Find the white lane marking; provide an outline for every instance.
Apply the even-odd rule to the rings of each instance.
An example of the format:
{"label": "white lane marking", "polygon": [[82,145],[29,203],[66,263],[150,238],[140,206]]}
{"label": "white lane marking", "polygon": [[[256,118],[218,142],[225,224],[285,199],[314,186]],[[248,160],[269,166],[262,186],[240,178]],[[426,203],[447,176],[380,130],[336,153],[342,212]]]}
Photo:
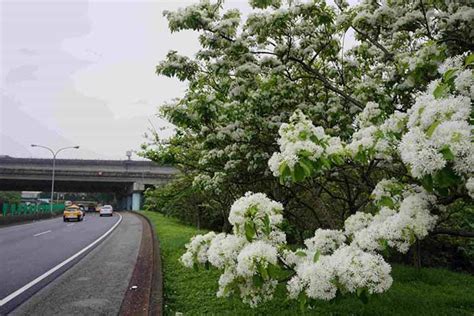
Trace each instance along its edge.
{"label": "white lane marking", "polygon": [[75,224],[73,223],[69,223],[71,224],[67,224],[66,226],[71,226]]}
{"label": "white lane marking", "polygon": [[0,300],[0,307],[4,305],[33,286],[41,281],[56,271],[76,258],[98,243],[108,235],[119,225],[122,220],[122,216],[119,214],[119,219],[110,229],[97,239],[93,242],[72,256],[62,262],[43,274],[27,284]]}
{"label": "white lane marking", "polygon": [[49,231],[46,231],[33,235],[34,237],[49,233],[51,232],[51,230],[47,230]]}

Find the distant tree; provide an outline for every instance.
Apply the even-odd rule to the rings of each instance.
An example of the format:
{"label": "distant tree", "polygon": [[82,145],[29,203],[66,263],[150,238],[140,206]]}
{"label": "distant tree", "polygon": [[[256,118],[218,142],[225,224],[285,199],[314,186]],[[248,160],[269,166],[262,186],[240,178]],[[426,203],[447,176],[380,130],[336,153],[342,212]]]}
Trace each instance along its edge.
{"label": "distant tree", "polygon": [[21,192],[13,191],[0,191],[0,204],[7,203],[11,204],[15,204],[20,203],[21,199]]}

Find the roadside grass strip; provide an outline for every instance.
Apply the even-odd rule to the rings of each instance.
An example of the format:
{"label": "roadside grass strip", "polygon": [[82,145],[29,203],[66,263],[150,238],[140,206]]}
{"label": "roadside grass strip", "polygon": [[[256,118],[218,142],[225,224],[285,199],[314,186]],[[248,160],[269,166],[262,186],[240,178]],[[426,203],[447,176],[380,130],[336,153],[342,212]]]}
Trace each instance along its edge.
{"label": "roadside grass strip", "polygon": [[[238,298],[232,298],[224,299],[216,297],[220,272],[214,269],[207,270],[203,268],[196,271],[183,267],[178,260],[185,250],[184,246],[193,235],[206,232],[181,224],[178,220],[153,212],[143,212],[150,219],[155,227],[160,241],[163,264],[164,290],[164,309],[165,315],[175,315],[177,311],[187,315],[201,315],[205,314],[220,315],[295,315],[302,314],[297,301],[286,300],[285,285],[280,285],[273,300],[255,309],[249,307],[240,302]],[[392,274],[394,282],[390,290],[383,295],[373,295],[366,306],[355,297],[345,297],[329,302],[319,301],[313,309],[306,311],[305,315],[459,315],[474,315],[474,276],[461,273],[457,273],[443,269],[423,268],[419,271],[412,267],[400,265],[394,265]]]}

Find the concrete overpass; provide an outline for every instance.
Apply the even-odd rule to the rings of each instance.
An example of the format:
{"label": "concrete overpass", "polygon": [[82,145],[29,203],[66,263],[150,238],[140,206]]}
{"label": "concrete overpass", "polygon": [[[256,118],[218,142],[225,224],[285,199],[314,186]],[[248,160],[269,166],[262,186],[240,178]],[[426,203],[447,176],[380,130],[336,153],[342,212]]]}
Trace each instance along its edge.
{"label": "concrete overpass", "polygon": [[[114,193],[117,198],[120,209],[129,210],[137,210],[141,209],[142,193],[147,187],[165,184],[172,178],[177,171],[173,168],[168,166],[161,166],[149,161],[117,160],[90,160],[56,159],[55,176],[55,192],[107,192]],[[16,158],[8,156],[0,156],[0,191],[42,191],[49,192],[51,189],[52,159],[23,158]]]}

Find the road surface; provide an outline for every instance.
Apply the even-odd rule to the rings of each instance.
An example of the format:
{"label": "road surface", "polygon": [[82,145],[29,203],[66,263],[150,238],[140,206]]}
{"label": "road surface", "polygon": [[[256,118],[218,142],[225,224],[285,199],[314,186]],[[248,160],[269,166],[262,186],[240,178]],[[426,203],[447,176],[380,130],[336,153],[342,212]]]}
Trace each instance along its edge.
{"label": "road surface", "polygon": [[[46,315],[50,316],[77,315],[118,315],[126,291],[133,291],[129,284],[136,262],[142,235],[142,222],[137,216],[129,213],[124,213],[122,222],[105,240],[70,269],[50,283],[17,308],[11,312],[11,316],[41,316]],[[139,288],[143,284],[136,284]]]}
{"label": "road surface", "polygon": [[118,224],[122,217],[117,213],[112,217],[100,217],[96,214],[87,213],[83,221],[79,222],[63,222],[62,218],[56,218],[32,223],[0,228],[0,315],[5,314],[11,310],[72,266],[92,249],[101,242],[100,238],[106,234],[111,232]]}

